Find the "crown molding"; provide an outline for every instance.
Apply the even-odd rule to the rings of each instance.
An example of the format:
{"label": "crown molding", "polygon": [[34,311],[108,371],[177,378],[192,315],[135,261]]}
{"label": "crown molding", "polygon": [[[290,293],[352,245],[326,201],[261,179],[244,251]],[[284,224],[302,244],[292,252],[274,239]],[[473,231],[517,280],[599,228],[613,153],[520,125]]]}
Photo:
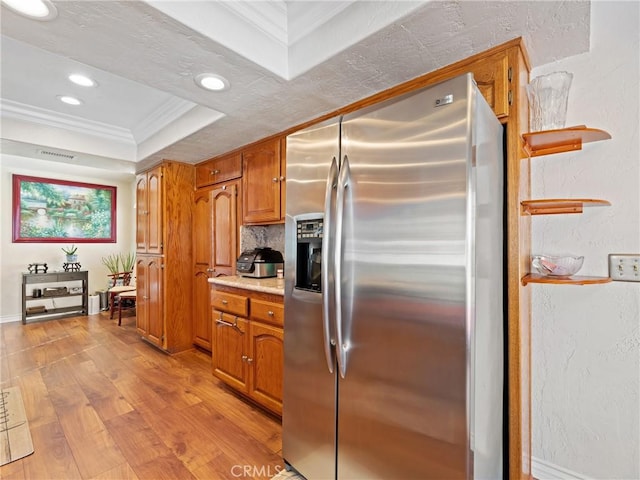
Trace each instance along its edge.
{"label": "crown molding", "polygon": [[140,144],[197,106],[195,103],[181,99],[177,97],[171,97],[148,115],[141,121],[139,125],[135,126],[132,132],[133,138],[138,145]]}
{"label": "crown molding", "polygon": [[298,5],[293,2],[289,2],[287,17],[287,38],[286,42],[289,47],[303,38],[312,34],[323,25],[345,10],[350,7],[353,1],[342,1],[340,2],[321,2],[323,3],[310,2]]}
{"label": "crown molding", "polygon": [[73,131],[81,134],[90,135],[117,142],[135,145],[135,141],[131,131],[127,129],[70,115],[55,112],[45,109],[5,99],[0,99],[0,112],[2,118],[19,120],[50,127]]}
{"label": "crown molding", "polygon": [[285,2],[281,0],[266,2],[221,2],[217,5],[224,7],[231,11],[242,20],[248,23],[264,34],[275,40],[285,48],[288,44],[288,29],[287,6]]}

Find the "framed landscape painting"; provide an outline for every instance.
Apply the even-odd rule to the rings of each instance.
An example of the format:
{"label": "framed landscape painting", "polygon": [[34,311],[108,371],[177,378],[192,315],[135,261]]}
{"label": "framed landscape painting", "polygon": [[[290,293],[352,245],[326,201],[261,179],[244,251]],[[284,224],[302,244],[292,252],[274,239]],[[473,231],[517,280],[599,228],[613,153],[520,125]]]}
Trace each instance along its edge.
{"label": "framed landscape painting", "polygon": [[13,242],[45,243],[49,242],[98,243],[116,243],[116,187],[85,183],[18,175],[13,175]]}

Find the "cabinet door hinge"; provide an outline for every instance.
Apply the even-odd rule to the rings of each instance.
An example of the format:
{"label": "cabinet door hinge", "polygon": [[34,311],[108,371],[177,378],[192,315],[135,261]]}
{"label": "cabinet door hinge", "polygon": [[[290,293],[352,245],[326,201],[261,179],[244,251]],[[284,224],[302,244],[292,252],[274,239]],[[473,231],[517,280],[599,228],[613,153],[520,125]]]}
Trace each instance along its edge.
{"label": "cabinet door hinge", "polygon": [[508,95],[508,104],[511,105],[512,105],[513,99],[513,94],[511,90],[509,90]]}
{"label": "cabinet door hinge", "polygon": [[511,82],[512,80],[513,75],[513,71],[512,67],[508,67],[508,81]]}

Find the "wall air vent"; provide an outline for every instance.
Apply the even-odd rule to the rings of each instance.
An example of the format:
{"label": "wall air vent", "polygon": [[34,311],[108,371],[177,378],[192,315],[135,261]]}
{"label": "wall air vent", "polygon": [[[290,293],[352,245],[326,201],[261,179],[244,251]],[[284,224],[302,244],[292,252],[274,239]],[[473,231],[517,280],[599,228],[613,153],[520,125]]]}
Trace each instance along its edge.
{"label": "wall air vent", "polygon": [[39,154],[44,156],[53,157],[60,160],[61,159],[65,159],[70,160],[75,158],[75,156],[73,155],[56,152],[45,150],[39,150],[38,152]]}

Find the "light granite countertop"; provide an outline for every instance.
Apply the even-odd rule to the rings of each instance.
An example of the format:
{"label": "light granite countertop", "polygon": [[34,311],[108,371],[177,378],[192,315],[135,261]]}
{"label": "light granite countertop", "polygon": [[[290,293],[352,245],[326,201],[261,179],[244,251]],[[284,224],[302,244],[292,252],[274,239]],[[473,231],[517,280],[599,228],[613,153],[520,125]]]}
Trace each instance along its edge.
{"label": "light granite countertop", "polygon": [[220,276],[222,277],[209,278],[207,282],[214,284],[250,290],[278,295],[284,295],[284,279],[272,278],[260,278],[262,279],[237,276]]}

